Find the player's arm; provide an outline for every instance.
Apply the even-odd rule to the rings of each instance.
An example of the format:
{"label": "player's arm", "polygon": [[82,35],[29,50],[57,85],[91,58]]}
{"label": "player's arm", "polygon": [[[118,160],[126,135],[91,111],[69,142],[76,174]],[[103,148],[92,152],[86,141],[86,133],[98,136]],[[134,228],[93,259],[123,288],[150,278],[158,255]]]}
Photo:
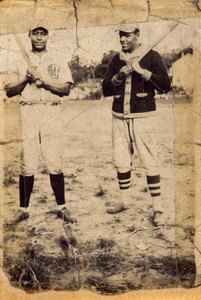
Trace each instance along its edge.
{"label": "player's arm", "polygon": [[47,80],[47,81],[44,79],[42,79],[42,85],[41,87],[51,92],[52,93],[61,97],[69,95],[71,90],[74,85],[74,84],[71,72],[67,62],[65,63],[62,61],[58,61],[58,65],[60,66],[59,75],[59,81],[51,82]]}
{"label": "player's arm", "polygon": [[4,88],[6,92],[6,94],[9,98],[18,95],[22,93],[22,92],[25,88],[28,83],[32,83],[36,81],[36,79],[39,79],[40,81],[40,75],[37,71],[35,66],[29,66],[26,73],[25,77],[23,77],[20,81],[12,83],[7,84]]}
{"label": "player's arm", "polygon": [[151,72],[150,81],[152,84],[154,88],[160,92],[168,93],[170,91],[171,87],[171,82],[169,77],[167,73],[167,70],[162,58],[158,53],[154,51],[153,54],[152,64],[152,68]]}
{"label": "player's arm", "polygon": [[142,68],[140,63],[136,62],[138,61],[134,61],[130,64],[133,71],[134,71],[146,81],[150,82],[154,89],[160,91],[158,92],[168,93],[171,88],[171,84],[170,79],[167,73],[167,70],[164,63],[162,58],[157,52],[153,51],[148,55],[151,55],[151,70],[147,70],[146,68]]}
{"label": "player's arm", "polygon": [[42,83],[42,87],[47,90],[56,95],[60,96],[60,97],[64,96],[68,96],[70,94],[71,86],[74,84],[70,82],[69,82],[62,84],[57,84],[55,83],[53,84],[43,80]]}
{"label": "player's arm", "polygon": [[115,94],[115,90],[122,85],[125,79],[125,75],[124,70],[126,73],[125,67],[124,67],[119,70],[118,69],[118,61],[116,61],[117,56],[115,56],[111,61],[109,64],[107,72],[105,78],[102,83],[102,85],[103,93],[105,97],[112,96]]}
{"label": "player's arm", "polygon": [[4,88],[6,92],[7,97],[9,97],[10,98],[15,96],[21,94],[22,90],[23,91],[27,84],[28,83],[30,82],[30,79],[27,74],[21,81],[17,82],[10,83],[6,84]]}
{"label": "player's arm", "polygon": [[[72,82],[60,83],[51,83],[43,79],[41,75],[36,71],[37,73],[35,74],[31,73],[32,79],[35,83],[36,81],[36,86],[39,88],[44,88],[44,89],[49,91],[52,93],[61,97],[66,96],[68,96],[70,92],[71,88],[73,85],[73,83]],[[29,73],[30,75],[30,72]]]}

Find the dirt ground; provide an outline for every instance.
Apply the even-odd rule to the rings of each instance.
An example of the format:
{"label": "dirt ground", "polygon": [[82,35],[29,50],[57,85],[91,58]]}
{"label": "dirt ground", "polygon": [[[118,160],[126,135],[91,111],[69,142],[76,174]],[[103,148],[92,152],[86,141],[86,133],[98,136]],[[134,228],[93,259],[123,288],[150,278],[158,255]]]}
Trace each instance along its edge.
{"label": "dirt ground", "polygon": [[[172,111],[180,114],[181,106],[186,112],[191,104],[191,99],[177,98],[173,105],[172,96],[167,99],[163,98],[157,99],[158,121],[156,133],[159,159],[161,163],[161,176],[162,196],[165,226],[155,227],[152,221],[152,204],[146,183],[145,175],[135,154],[133,158],[131,196],[129,205],[130,209],[115,215],[106,214],[107,208],[112,206],[120,200],[116,172],[113,162],[111,130],[111,99],[98,101],[65,101],[62,110],[62,120],[65,128],[64,145],[64,163],[63,170],[65,177],[66,203],[73,217],[77,218],[77,224],[65,224],[53,214],[45,214],[57,207],[44,164],[41,158],[38,172],[35,177],[34,188],[30,203],[30,218],[14,227],[11,223],[18,209],[19,194],[18,190],[19,162],[21,146],[20,137],[19,105],[8,100],[4,107],[5,114],[4,155],[4,208],[2,217],[4,221],[4,269],[8,275],[12,284],[30,291],[41,289],[63,289],[76,290],[81,286],[100,293],[115,294],[134,289],[155,288],[165,288],[179,286],[191,287],[194,283],[193,277],[195,273],[193,250],[193,208],[182,214],[175,215],[175,198],[177,212],[182,211],[182,204],[181,193],[188,199],[194,199],[193,181],[194,163],[190,150],[188,155],[181,139],[175,144],[173,122],[185,122],[187,117],[186,113],[181,115],[182,120],[178,121]],[[188,168],[187,175],[182,182],[182,176]],[[175,134],[181,137],[179,132]]]}

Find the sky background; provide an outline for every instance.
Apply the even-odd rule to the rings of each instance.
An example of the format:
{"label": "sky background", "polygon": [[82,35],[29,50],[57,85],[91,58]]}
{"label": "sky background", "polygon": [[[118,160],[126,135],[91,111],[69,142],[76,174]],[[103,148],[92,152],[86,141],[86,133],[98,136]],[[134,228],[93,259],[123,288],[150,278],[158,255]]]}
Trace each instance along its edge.
{"label": "sky background", "polygon": [[[73,29],[62,29],[50,31],[49,35],[48,46],[46,46],[66,61],[71,61],[73,55],[79,55],[83,64],[90,65],[91,62],[100,62],[104,54],[111,50],[120,51],[121,47],[119,42],[118,25],[109,26],[92,27]],[[179,25],[162,41],[154,49],[161,54],[166,53],[170,53],[176,50],[186,48],[190,46],[197,49],[200,49],[200,38],[199,19],[179,20]],[[136,25],[140,26],[140,37],[139,41],[140,43],[149,45],[155,41],[158,37],[172,22],[168,21],[156,21],[158,22],[139,23]],[[8,55],[17,57],[20,51],[15,41],[14,37],[11,33],[10,35],[0,35],[0,72],[3,72],[7,70]],[[27,33],[20,34],[22,40],[27,50],[31,49],[31,43]]]}

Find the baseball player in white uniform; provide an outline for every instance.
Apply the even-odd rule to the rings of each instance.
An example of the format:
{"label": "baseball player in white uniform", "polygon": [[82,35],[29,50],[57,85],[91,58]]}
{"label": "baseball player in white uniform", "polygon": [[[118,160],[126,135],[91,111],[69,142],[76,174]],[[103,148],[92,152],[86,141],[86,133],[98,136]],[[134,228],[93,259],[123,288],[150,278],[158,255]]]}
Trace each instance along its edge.
{"label": "baseball player in white uniform", "polygon": [[64,177],[62,170],[62,148],[63,126],[60,120],[60,113],[62,98],[64,96],[68,96],[73,85],[73,79],[68,64],[60,60],[60,58],[46,49],[46,46],[49,35],[48,29],[41,21],[31,26],[29,33],[29,37],[32,45],[32,50],[27,53],[29,57],[32,65],[28,67],[24,59],[12,65],[12,69],[18,76],[18,81],[8,83],[5,87],[6,93],[9,98],[18,95],[20,96],[20,111],[22,130],[22,142],[21,171],[19,183],[21,212],[14,222],[16,223],[29,218],[28,206],[34,183],[34,176],[38,168],[39,151],[41,147],[42,156],[45,162],[47,170],[50,176],[50,181],[56,200],[58,208],[56,211],[58,216],[62,218],[67,222],[75,222],[76,220],[70,216],[70,214],[65,205],[65,200]]}

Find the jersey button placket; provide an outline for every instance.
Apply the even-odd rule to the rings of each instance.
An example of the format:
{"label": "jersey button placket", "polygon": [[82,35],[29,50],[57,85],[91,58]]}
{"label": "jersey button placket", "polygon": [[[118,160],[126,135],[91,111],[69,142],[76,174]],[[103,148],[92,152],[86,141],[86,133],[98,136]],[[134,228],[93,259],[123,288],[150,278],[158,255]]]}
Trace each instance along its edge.
{"label": "jersey button placket", "polygon": [[130,105],[131,89],[131,83],[132,75],[130,74],[126,77],[125,86],[124,101],[124,114],[125,116],[129,114],[130,112]]}
{"label": "jersey button placket", "polygon": [[[39,57],[38,64],[39,69],[38,67],[38,69],[40,70],[38,70],[40,74],[41,72],[41,57]],[[39,92],[40,94],[40,102],[42,102],[43,101],[42,97],[43,99],[42,94],[42,90],[41,87]]]}

